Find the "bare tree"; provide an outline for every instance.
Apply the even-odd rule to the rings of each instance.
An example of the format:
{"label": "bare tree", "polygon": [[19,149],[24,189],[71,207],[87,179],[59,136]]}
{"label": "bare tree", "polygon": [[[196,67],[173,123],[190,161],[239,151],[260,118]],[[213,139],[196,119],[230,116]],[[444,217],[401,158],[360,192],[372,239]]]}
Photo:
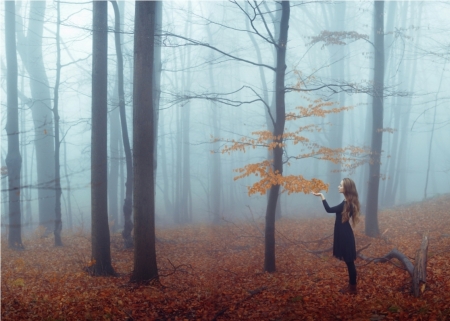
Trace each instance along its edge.
{"label": "bare tree", "polygon": [[154,146],[155,142],[154,135],[155,118],[153,93],[154,53],[154,45],[156,18],[156,1],[137,1],[135,5],[134,66],[133,111],[133,149],[134,183],[133,205],[134,213],[134,267],[130,282],[143,282],[158,278],[158,272],[156,259],[155,236],[155,211]]}
{"label": "bare tree", "polygon": [[125,187],[126,185],[125,199],[123,208],[124,218],[124,229],[122,233],[124,241],[124,246],[127,248],[131,248],[133,244],[131,233],[133,226],[131,219],[132,211],[133,178],[132,165],[132,157],[126,120],[125,103],[124,93],[123,58],[120,42],[120,13],[116,1],[111,1],[114,9],[115,17],[115,44],[117,59],[118,89],[120,118],[123,144],[126,158],[126,180]]}
{"label": "bare tree", "polygon": [[110,245],[110,235],[108,223],[107,202],[107,34],[108,30],[107,21],[107,7],[108,3],[105,1],[93,1],[93,44],[92,67],[92,134],[91,157],[91,214],[92,258],[93,262],[90,268],[91,273],[95,275],[114,275],[114,271],[111,264]]}
{"label": "bare tree", "polygon": [[365,225],[365,234],[371,236],[376,236],[379,234],[378,217],[378,201],[380,177],[380,163],[382,148],[383,122],[384,77],[384,1],[374,1],[374,67],[373,95],[372,110],[372,125],[371,158],[369,170],[369,182],[368,187],[366,216]]}
{"label": "bare tree", "polygon": [[45,227],[45,233],[49,234],[54,227],[55,200],[53,187],[55,170],[54,159],[53,155],[55,151],[54,142],[54,131],[52,119],[50,87],[43,58],[42,45],[45,13],[46,9],[46,1],[31,1],[30,4],[27,34],[25,37],[23,30],[21,20],[19,19],[17,34],[18,51],[30,77],[30,85],[32,100],[31,107],[35,131],[36,160],[39,207],[39,224]]}
{"label": "bare tree", "polygon": [[22,162],[19,146],[19,127],[18,104],[18,91],[17,87],[18,81],[18,73],[16,47],[15,26],[15,1],[5,1],[5,43],[7,74],[7,119],[6,130],[8,137],[8,150],[6,158],[6,162],[8,173],[9,203],[9,225],[8,244],[10,248],[17,249],[23,249],[21,237],[21,219],[20,196],[20,174]]}
{"label": "bare tree", "polygon": [[[290,1],[281,1],[281,7],[282,13],[280,23],[280,33],[278,41],[276,45],[277,57],[275,74],[276,72],[276,89],[275,93],[276,109],[276,117],[274,124],[273,136],[275,137],[274,142],[278,144],[273,150],[273,172],[282,174],[283,170],[283,150],[282,146],[285,123],[285,94],[286,90],[285,85],[286,56],[290,11]],[[264,270],[268,272],[272,272],[276,271],[275,260],[275,215],[280,187],[280,185],[272,185],[270,189],[266,212],[265,237],[265,249]]]}
{"label": "bare tree", "polygon": [[60,120],[59,111],[59,91],[61,68],[60,39],[60,3],[58,0],[57,5],[56,45],[56,52],[57,56],[56,63],[56,77],[54,91],[54,97],[53,110],[55,126],[55,153],[54,157],[55,163],[55,223],[54,230],[55,246],[62,246],[61,233],[62,228],[61,211],[61,194],[62,196],[60,177],[60,147],[61,145],[59,131]]}

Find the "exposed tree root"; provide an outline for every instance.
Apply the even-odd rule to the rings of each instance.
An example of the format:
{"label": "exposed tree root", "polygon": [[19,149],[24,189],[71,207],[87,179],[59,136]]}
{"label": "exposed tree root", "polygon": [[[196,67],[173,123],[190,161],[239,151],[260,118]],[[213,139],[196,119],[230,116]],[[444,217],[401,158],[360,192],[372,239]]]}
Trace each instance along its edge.
{"label": "exposed tree root", "polygon": [[387,262],[394,258],[398,260],[402,263],[406,270],[410,275],[412,279],[412,292],[415,297],[419,297],[425,290],[426,284],[426,271],[427,257],[429,238],[427,232],[423,236],[421,245],[416,254],[414,264],[411,261],[407,256],[396,249],[391,250],[389,253],[382,257],[378,258],[371,258],[359,253],[358,256],[362,259],[369,262],[380,263]]}

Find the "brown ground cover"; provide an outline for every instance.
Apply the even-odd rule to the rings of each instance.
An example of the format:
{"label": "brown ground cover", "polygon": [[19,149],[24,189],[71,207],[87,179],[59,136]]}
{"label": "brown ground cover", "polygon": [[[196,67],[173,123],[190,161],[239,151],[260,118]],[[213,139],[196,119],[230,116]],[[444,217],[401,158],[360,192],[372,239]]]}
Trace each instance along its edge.
{"label": "brown ground cover", "polygon": [[379,216],[381,237],[371,238],[364,236],[362,223],[355,230],[358,249],[370,244],[363,252],[368,257],[381,257],[395,247],[413,260],[420,245],[423,233],[429,232],[429,242],[426,290],[420,298],[414,298],[411,293],[411,278],[406,271],[396,266],[400,263],[395,260],[391,263],[369,263],[360,259],[356,261],[358,273],[358,296],[340,294],[338,290],[347,284],[346,264],[331,257],[331,253],[312,254],[308,250],[327,249],[331,244],[331,236],[320,242],[312,242],[331,235],[335,218],[283,219],[277,223],[277,273],[263,273],[263,222],[225,222],[219,226],[199,225],[157,230],[157,252],[161,283],[138,285],[128,283],[132,267],[133,251],[123,249],[120,235],[113,235],[111,245],[113,265],[119,277],[92,277],[82,270],[90,260],[90,237],[82,232],[63,235],[64,247],[55,249],[52,238],[33,237],[24,241],[26,251],[9,251],[3,238],[1,249],[1,320],[256,320],[450,320],[450,196],[443,196],[428,201],[382,211]]}

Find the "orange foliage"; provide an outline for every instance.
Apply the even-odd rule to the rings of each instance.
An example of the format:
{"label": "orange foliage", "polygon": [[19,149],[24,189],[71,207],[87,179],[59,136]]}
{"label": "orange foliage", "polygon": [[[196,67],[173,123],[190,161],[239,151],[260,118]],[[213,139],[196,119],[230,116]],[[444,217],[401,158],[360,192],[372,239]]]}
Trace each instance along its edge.
{"label": "orange foliage", "polygon": [[[371,243],[362,253],[370,257],[382,257],[395,247],[407,256],[413,258],[420,245],[422,233],[429,231],[429,244],[426,288],[421,298],[414,298],[410,292],[411,278],[406,271],[390,263],[370,263],[357,259],[358,283],[358,296],[342,295],[337,291],[347,285],[348,277],[345,264],[331,257],[330,251],[315,255],[305,250],[330,248],[332,237],[324,238],[333,232],[334,215],[304,219],[280,219],[276,227],[277,273],[266,273],[262,271],[263,262],[264,238],[260,231],[264,225],[264,218],[243,222],[226,222],[219,226],[196,225],[174,228],[157,229],[157,258],[161,276],[161,284],[137,285],[128,283],[133,266],[133,251],[123,249],[120,234],[112,235],[111,256],[117,277],[92,277],[82,269],[89,261],[91,246],[88,233],[63,234],[64,248],[53,247],[53,238],[24,238],[25,251],[10,251],[4,239],[1,245],[1,320],[196,320],[450,320],[450,217],[448,213],[450,199],[449,195],[408,206],[399,206],[379,213],[379,225],[383,234],[379,239],[364,236],[364,224],[356,225],[355,234],[358,250]],[[292,214],[309,214],[299,210]],[[177,267],[175,274],[171,263]],[[323,210],[318,203],[318,211]]]}
{"label": "orange foliage", "polygon": [[242,168],[237,169],[234,171],[242,173],[234,178],[235,180],[252,175],[259,176],[261,180],[248,187],[248,195],[259,193],[263,196],[271,186],[280,185],[288,194],[301,192],[305,193],[309,193],[312,191],[328,190],[328,184],[326,184],[320,180],[314,178],[310,180],[305,179],[302,175],[292,175],[284,176],[279,173],[273,171],[270,161],[267,160],[260,163],[256,163],[247,165]]}
{"label": "orange foliage", "polygon": [[[243,137],[238,140],[224,140],[230,144],[226,144],[220,152],[229,154],[232,152],[239,151],[246,152],[249,148],[254,149],[258,147],[263,147],[270,151],[276,148],[285,148],[288,141],[294,145],[302,144],[310,151],[296,156],[289,157],[296,160],[313,157],[320,160],[330,161],[334,163],[341,163],[343,166],[343,171],[351,171],[367,161],[360,156],[369,153],[367,149],[353,146],[349,146],[344,148],[327,148],[310,142],[308,138],[301,134],[305,132],[321,132],[321,126],[312,124],[308,125],[299,127],[296,131],[291,132],[285,131],[283,135],[274,136],[271,131],[265,130],[252,132],[250,137]],[[282,173],[274,172],[270,161],[266,160],[258,163],[249,164],[241,168],[234,170],[240,174],[234,178],[235,180],[254,175],[261,179],[248,188],[248,194],[250,195],[258,193],[262,195],[273,185],[281,185],[283,193],[285,190],[289,194],[302,192],[306,194],[312,191],[328,190],[328,185],[322,181],[314,178],[309,180],[301,175],[293,175],[283,176]],[[298,119],[309,117],[325,117],[330,114],[349,110],[353,107],[339,107],[330,108],[336,103],[330,102],[325,102],[320,99],[312,100],[306,97],[304,98],[311,103],[307,107],[301,106],[296,107],[296,112],[291,112],[286,114],[286,121],[294,121]],[[295,86],[300,87],[300,82]],[[214,143],[218,139],[213,139]]]}

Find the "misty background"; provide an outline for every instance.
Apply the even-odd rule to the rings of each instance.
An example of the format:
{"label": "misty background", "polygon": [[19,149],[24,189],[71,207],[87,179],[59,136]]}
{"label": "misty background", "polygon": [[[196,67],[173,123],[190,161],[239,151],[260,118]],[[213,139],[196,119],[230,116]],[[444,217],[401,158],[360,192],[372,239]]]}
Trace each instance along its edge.
{"label": "misty background", "polygon": [[[212,222],[217,216],[226,220],[264,218],[267,201],[267,195],[248,195],[248,189],[259,177],[250,177],[234,181],[235,169],[267,159],[267,148],[250,149],[245,152],[219,153],[228,141],[249,137],[254,131],[268,130],[264,102],[273,105],[274,73],[268,69],[246,63],[242,59],[274,66],[275,50],[260,34],[255,33],[248,16],[243,11],[252,13],[251,3],[228,1],[163,1],[161,57],[161,90],[158,127],[156,192],[156,222],[158,226],[186,223]],[[447,90],[450,86],[449,60],[450,56],[450,3],[430,1],[385,1],[385,58],[384,127],[379,195],[380,209],[419,201],[450,192],[450,98]],[[370,87],[373,79],[373,1],[297,2],[292,1],[286,61],[286,87],[295,87],[299,82],[303,88],[324,88],[307,92],[290,91],[286,95],[286,113],[317,99],[336,103],[336,107],[351,106],[350,110],[320,118],[308,118],[286,122],[286,128],[291,131],[310,124],[320,125],[322,131],[301,133],[315,143],[335,148],[350,145],[369,148],[371,139],[371,97],[364,89]],[[61,154],[62,215],[63,229],[90,228],[91,114],[92,2],[60,1],[61,79],[59,91]],[[16,2],[16,25],[19,79],[19,105],[20,149],[22,157],[21,200],[23,231],[25,235],[39,226],[39,200],[51,200],[55,198],[51,178],[38,180],[36,162],[36,144],[54,134],[35,127],[32,113],[37,104],[43,103],[48,110],[48,124],[52,123],[51,107],[56,74],[56,1],[39,2],[39,10],[30,11],[31,1]],[[108,178],[109,218],[111,231],[118,232],[123,228],[122,210],[125,191],[125,163],[118,108],[113,9],[108,7],[110,33],[108,41]],[[284,169],[284,175],[303,175],[306,179],[318,178],[331,185],[326,196],[330,204],[342,201],[336,188],[343,177],[351,177],[356,183],[363,208],[367,198],[368,162],[347,173],[338,165],[311,157],[290,162]],[[122,48],[124,56],[125,98],[129,135],[132,136],[132,108],[134,1],[118,2],[122,17]],[[312,195],[282,193],[280,197],[280,216],[301,217],[324,215],[321,204]],[[2,128],[6,126],[5,11],[1,12],[1,36],[1,88]],[[2,172],[2,234],[7,232],[7,176],[3,175],[7,146],[7,135],[2,129],[1,144]],[[255,28],[276,33],[273,22],[278,20],[275,2],[265,2],[267,25],[255,19]],[[355,36],[331,43],[318,39],[323,31],[355,31]],[[25,60],[41,49],[44,69],[31,74]],[[28,30],[30,23],[43,22],[43,32],[39,43]],[[302,144],[286,147],[285,158],[307,151]],[[32,94],[31,81],[41,83],[42,99]],[[343,91],[328,84],[347,85],[354,89]]]}

